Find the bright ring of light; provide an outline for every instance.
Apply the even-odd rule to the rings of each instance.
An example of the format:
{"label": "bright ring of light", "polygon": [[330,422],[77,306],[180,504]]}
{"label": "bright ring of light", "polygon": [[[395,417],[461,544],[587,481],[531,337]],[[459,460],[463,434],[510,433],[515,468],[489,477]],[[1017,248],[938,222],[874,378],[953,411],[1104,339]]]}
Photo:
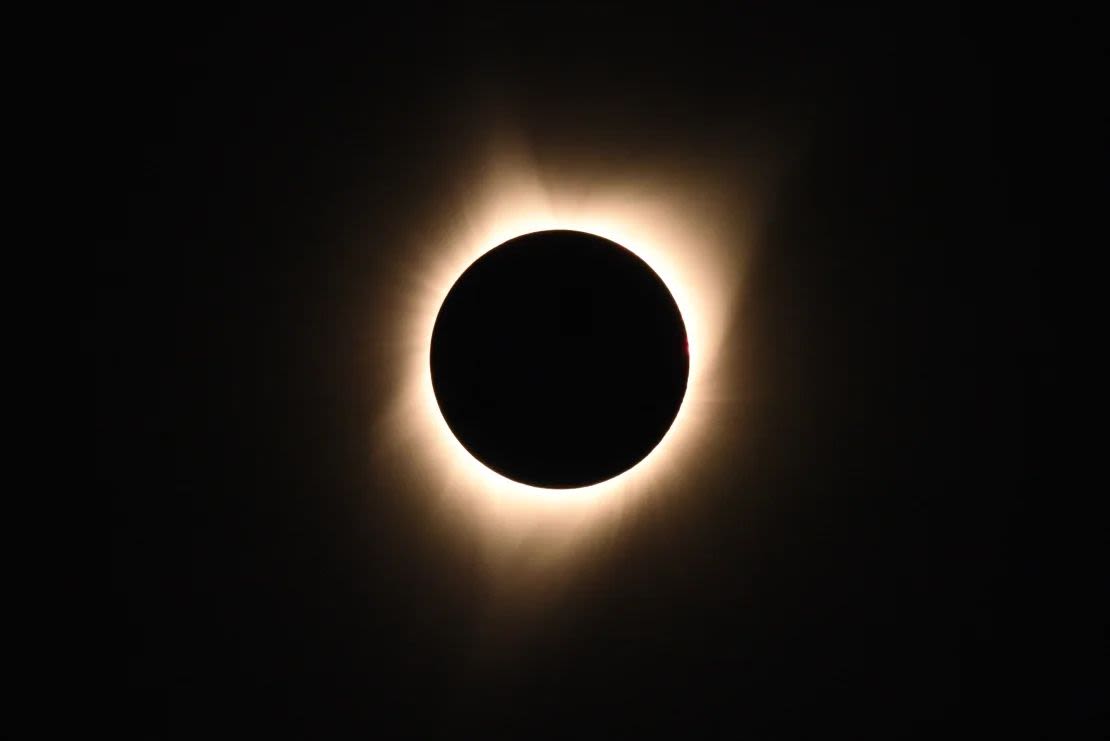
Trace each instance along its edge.
{"label": "bright ring of light", "polygon": [[[535,526],[569,535],[623,511],[631,502],[672,489],[703,463],[697,452],[718,401],[736,381],[720,376],[717,361],[742,272],[743,245],[736,242],[735,210],[714,209],[715,200],[692,174],[657,172],[656,181],[671,186],[654,190],[644,186],[645,179],[636,176],[614,177],[595,172],[544,173],[542,185],[532,165],[502,155],[498,162],[466,191],[467,202],[451,213],[439,229],[423,234],[408,253],[413,265],[409,281],[396,285],[399,312],[389,346],[403,353],[403,364],[394,380],[395,402],[377,433],[377,450],[390,449],[393,462],[416,488],[440,496],[449,517],[470,516],[501,540],[521,538]],[[512,481],[483,466],[458,442],[440,413],[431,382],[429,351],[433,327],[441,304],[457,278],[484,253],[517,235],[549,229],[570,229],[595,234],[625,246],[650,266],[669,288],[685,320],[690,352],[690,369],[686,396],[672,426],[656,448],[636,466],[607,481],[575,489],[547,490]],[[589,188],[579,184],[588,177]]]}

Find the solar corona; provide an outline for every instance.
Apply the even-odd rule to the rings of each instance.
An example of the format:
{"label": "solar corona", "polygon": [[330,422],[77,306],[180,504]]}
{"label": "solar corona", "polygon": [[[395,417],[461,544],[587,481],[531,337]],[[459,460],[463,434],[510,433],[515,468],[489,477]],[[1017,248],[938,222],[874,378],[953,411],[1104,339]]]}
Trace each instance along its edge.
{"label": "solar corona", "polygon": [[713,464],[720,441],[735,433],[720,429],[721,413],[736,395],[736,348],[727,338],[744,273],[749,213],[738,207],[745,197],[716,183],[712,173],[658,162],[643,174],[604,172],[587,163],[567,163],[551,170],[527,159],[512,142],[497,141],[483,166],[459,179],[459,188],[428,207],[426,227],[410,242],[374,312],[388,319],[374,335],[372,364],[386,374],[390,403],[373,421],[371,446],[375,471],[387,472],[437,510],[451,528],[477,529],[486,543],[499,548],[539,536],[562,550],[654,499],[679,503],[691,484]]}

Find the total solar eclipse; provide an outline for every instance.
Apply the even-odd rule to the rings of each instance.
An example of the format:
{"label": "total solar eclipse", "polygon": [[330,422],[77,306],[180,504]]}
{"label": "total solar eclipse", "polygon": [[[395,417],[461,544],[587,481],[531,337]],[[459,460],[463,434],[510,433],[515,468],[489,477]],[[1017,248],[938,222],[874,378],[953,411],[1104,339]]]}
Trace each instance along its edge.
{"label": "total solar eclipse", "polygon": [[458,278],[443,301],[433,328],[430,352],[431,377],[436,400],[447,425],[463,447],[485,466],[514,481],[537,487],[559,489],[583,487],[610,479],[641,462],[664,436],[677,415],[686,391],[689,368],[686,329],[679,309],[666,285],[646,263],[620,244],[580,231],[554,230],[526,234],[507,241],[480,257]]}

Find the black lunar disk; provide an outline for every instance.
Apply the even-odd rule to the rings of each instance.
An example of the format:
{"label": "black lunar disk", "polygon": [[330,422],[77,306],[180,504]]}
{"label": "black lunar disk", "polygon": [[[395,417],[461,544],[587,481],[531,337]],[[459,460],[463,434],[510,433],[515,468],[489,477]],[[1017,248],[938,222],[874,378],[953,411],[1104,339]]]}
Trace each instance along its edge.
{"label": "black lunar disk", "polygon": [[433,330],[430,364],[435,397],[446,422],[461,444],[484,465],[515,481],[544,488],[574,488],[604,481],[636,465],[659,443],[676,417],[686,389],[689,367],[685,326],[677,305],[664,283],[640,258],[614,242],[583,232],[558,230],[531,233],[509,240],[482,256],[461,275],[444,300]]}

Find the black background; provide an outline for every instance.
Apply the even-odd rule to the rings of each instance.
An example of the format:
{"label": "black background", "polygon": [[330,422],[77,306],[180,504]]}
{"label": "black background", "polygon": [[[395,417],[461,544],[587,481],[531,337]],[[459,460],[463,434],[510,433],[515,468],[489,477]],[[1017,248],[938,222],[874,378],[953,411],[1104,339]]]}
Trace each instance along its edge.
{"label": "black background", "polygon": [[[635,729],[772,738],[819,733],[897,736],[972,728],[1005,736],[1085,735],[1102,701],[1087,672],[1098,645],[1072,588],[1091,585],[1043,556],[1062,539],[1018,527],[1057,495],[1034,470],[1044,451],[1031,441],[1043,383],[1034,371],[1053,344],[1040,306],[1046,244],[1027,188],[1053,189],[1045,173],[1068,132],[1047,126],[1060,112],[1061,87],[1036,21],[929,9],[891,16],[862,11],[698,14],[556,4],[522,9],[514,7],[305,18],[298,14],[160,15],[109,19],[96,112],[116,227],[98,255],[96,321],[98,478],[113,502],[110,685],[102,710],[120,734],[152,738],[260,732],[309,737],[446,732]],[[456,146],[474,100],[492,88],[530,136],[571,139],[596,130],[635,149],[661,142],[700,161],[719,157],[707,145],[743,148],[769,109],[806,139],[768,209],[736,322],[760,388],[731,485],[691,493],[683,518],[634,526],[576,577],[497,669],[471,672],[466,661],[486,596],[480,567],[457,540],[441,539],[422,519],[415,493],[366,475],[364,425],[381,402],[352,342],[365,336],[359,299],[392,279],[382,254],[434,204],[441,174],[467,166]],[[363,231],[376,236],[359,256],[335,236]],[[743,500],[760,491],[759,530]]]}

